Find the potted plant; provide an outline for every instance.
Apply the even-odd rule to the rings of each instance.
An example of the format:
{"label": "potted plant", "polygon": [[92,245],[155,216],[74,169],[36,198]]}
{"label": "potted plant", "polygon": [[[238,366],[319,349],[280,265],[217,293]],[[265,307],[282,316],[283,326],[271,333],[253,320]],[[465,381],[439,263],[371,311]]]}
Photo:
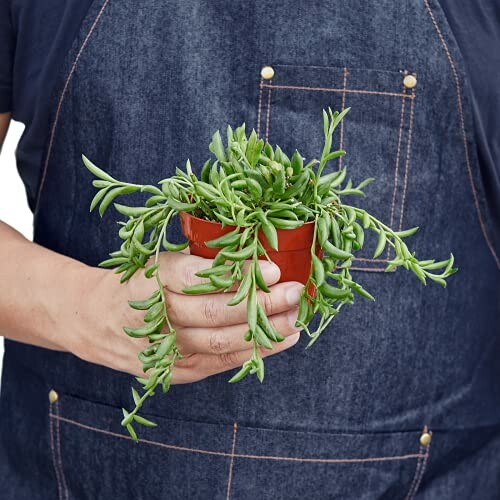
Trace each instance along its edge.
{"label": "potted plant", "polygon": [[[297,150],[290,158],[279,146],[274,147],[260,139],[254,130],[247,136],[244,125],[234,129],[228,127],[225,145],[218,130],[213,136],[209,149],[215,157],[206,161],[198,175],[193,170],[188,159],[185,171],[178,168],[172,177],[161,180],[157,186],[132,184],[114,179],[83,156],[84,164],[96,178],[92,183],[98,190],[91,203],[90,211],[98,206],[101,216],[117,196],[140,191],[149,196],[144,205],[133,207],[115,203],[114,208],[126,219],[120,222],[119,236],[124,242],[101,266],[114,267],[124,283],[141,268],[147,278],[157,280],[157,290],[145,300],[129,302],[130,307],[144,311],[144,325],[138,328],[124,327],[127,336],[149,338],[149,346],[138,354],[147,377],[137,379],[143,388],[142,396],[132,387],[135,406],[132,411],[123,410],[122,424],[137,441],[134,424],[156,425],[138,414],[143,403],[160,385],[165,393],[169,390],[173,366],[182,356],[176,346],[176,333],[170,322],[163,284],[160,279],[158,258],[160,250],[181,251],[189,245],[192,254],[213,258],[212,266],[196,274],[207,281],[183,290],[187,295],[238,289],[227,305],[232,306],[246,300],[248,328],[244,338],[253,344],[253,355],[228,382],[235,382],[254,372],[262,383],[264,376],[264,364],[258,348],[272,349],[272,343],[282,341],[283,337],[274,329],[257,298],[257,289],[268,292],[257,263],[258,259],[270,259],[280,266],[282,280],[295,280],[305,283],[299,306],[297,323],[310,337],[308,347],[316,341],[344,305],[353,303],[356,296],[376,300],[351,274],[350,269],[354,254],[362,248],[366,230],[376,233],[378,240],[374,257],[379,256],[389,244],[396,256],[388,264],[387,271],[400,267],[411,270],[424,285],[428,279],[446,287],[445,279],[455,272],[453,254],[445,261],[419,260],[403,240],[417,232],[417,227],[403,231],[395,231],[360,207],[343,203],[344,195],[364,195],[363,188],[374,180],[368,178],[355,187],[350,180],[345,183],[346,169],[334,168],[327,172],[326,167],[346,152],[331,150],[334,131],[349,109],[341,113],[323,110],[324,146],[320,158],[305,162]],[[177,214],[181,219],[182,228],[187,240],[184,244],[174,244],[167,240],[167,228]],[[321,318],[314,332],[308,326],[315,313]]]}

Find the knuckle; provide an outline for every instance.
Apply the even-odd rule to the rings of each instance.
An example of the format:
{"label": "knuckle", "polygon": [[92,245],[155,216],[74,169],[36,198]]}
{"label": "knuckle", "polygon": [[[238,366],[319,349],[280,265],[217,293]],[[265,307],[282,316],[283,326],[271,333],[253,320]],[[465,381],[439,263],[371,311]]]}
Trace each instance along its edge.
{"label": "knuckle", "polygon": [[183,288],[186,288],[194,285],[198,283],[199,281],[195,274],[199,269],[195,266],[191,264],[187,264],[182,266],[180,272],[181,284]]}
{"label": "knuckle", "polygon": [[269,316],[273,315],[275,307],[274,300],[275,300],[272,295],[272,293],[262,293],[261,297],[262,303],[266,312],[267,316]]}
{"label": "knuckle", "polygon": [[191,355],[186,355],[181,359],[177,361],[176,360],[175,366],[186,369],[191,370],[197,367],[198,363],[198,356],[195,354],[189,354]]}
{"label": "knuckle", "polygon": [[203,314],[209,326],[217,326],[220,320],[221,310],[220,305],[212,298],[207,297],[203,304]]}
{"label": "knuckle", "polygon": [[238,357],[237,353],[233,352],[226,352],[228,353],[223,353],[219,355],[219,357],[220,363],[223,368],[230,368],[238,364]]}
{"label": "knuckle", "polygon": [[220,331],[214,330],[209,335],[209,349],[212,354],[216,354],[218,355],[223,354],[229,351],[230,345],[230,341],[226,338],[224,336]]}

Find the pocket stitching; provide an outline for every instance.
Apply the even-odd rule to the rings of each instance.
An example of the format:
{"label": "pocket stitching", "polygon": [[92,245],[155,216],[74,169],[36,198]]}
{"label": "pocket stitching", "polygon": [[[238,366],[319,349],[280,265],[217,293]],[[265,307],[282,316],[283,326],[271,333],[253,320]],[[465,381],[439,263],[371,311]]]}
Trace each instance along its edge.
{"label": "pocket stitching", "polygon": [[414,90],[412,90],[412,97],[410,107],[410,119],[408,135],[405,168],[404,180],[403,195],[400,211],[399,231],[401,231],[403,222],[404,211],[406,198],[407,188],[407,184],[409,172],[410,158],[412,138],[413,133],[414,113],[414,109],[415,97]]}
{"label": "pocket stitching", "polygon": [[[342,110],[345,109],[346,94],[351,93],[388,96],[401,97],[402,101],[402,107],[396,157],[396,165],[390,218],[392,226],[396,201],[398,182],[399,165],[401,150],[403,139],[405,100],[411,99],[409,124],[407,138],[405,164],[404,176],[402,184],[403,188],[400,208],[399,227],[399,231],[402,229],[404,210],[406,199],[408,178],[409,174],[411,146],[413,133],[414,113],[414,106],[416,95],[413,88],[409,95],[403,85],[401,93],[378,91],[374,91],[367,89],[347,89],[347,77],[348,71],[346,66],[343,71],[343,85],[341,89],[332,87],[309,87],[301,85],[273,85],[272,79],[266,84],[261,77],[259,88],[259,95],[257,119],[257,133],[260,137],[261,122],[262,120],[262,94],[264,88],[268,88],[265,130],[265,141],[268,142],[269,138],[271,103],[271,93],[272,89],[296,90],[328,92],[338,92],[342,93]],[[390,259],[390,246],[387,250],[386,259],[360,258],[355,258],[354,261],[367,262],[377,264],[385,262],[388,263]],[[353,271],[385,272],[385,267],[351,266]],[[339,148],[342,149],[344,123],[342,120],[340,131],[340,143]],[[343,165],[339,162],[339,169]]]}
{"label": "pocket stitching", "polygon": [[96,29],[110,1],[111,0],[104,0],[104,1],[94,21],[80,47],[77,53],[70,70],[66,78],[61,92],[58,101],[55,115],[50,132],[48,145],[45,160],[43,164],[43,169],[41,173],[40,181],[38,186],[34,212],[36,214],[38,213],[41,197],[44,187],[52,152],[53,145],[61,111],[63,105],[68,92],[70,83],[77,68],[82,55],[89,41]]}
{"label": "pocket stitching", "polygon": [[[58,490],[58,496],[60,500],[69,500],[69,493],[63,467],[61,451],[60,431],[59,418],[54,422],[52,417],[55,416],[51,412],[49,406],[49,426],[50,438],[51,452],[53,464],[56,475],[56,479]],[[59,416],[59,402],[54,403],[55,409],[55,415]],[[55,426],[55,432],[53,431]]]}
{"label": "pocket stitching", "polygon": [[[345,111],[346,98],[346,94],[345,90],[347,89],[347,76],[348,74],[347,67],[343,67],[343,90],[341,104],[341,112]],[[342,119],[340,126],[339,149],[342,150],[343,148],[344,125],[344,121]],[[341,170],[343,165],[343,156],[340,156],[339,161],[339,170]]]}
{"label": "pocket stitching", "polygon": [[233,427],[233,437],[231,451],[231,457],[229,467],[227,486],[226,500],[230,499],[231,490],[231,486],[233,471],[233,467],[235,454],[235,450],[237,433],[237,424],[238,423],[234,422]]}
{"label": "pocket stitching", "polygon": [[[404,500],[412,500],[417,493],[421,483],[424,473],[425,473],[429,456],[431,443],[429,443],[426,448],[425,454],[422,455],[423,447],[421,444],[419,448],[419,452],[420,458],[418,459],[413,480],[412,481],[410,488]],[[425,425],[423,432],[428,432],[432,437],[432,431],[428,430]]]}
{"label": "pocket stitching", "polygon": [[[180,451],[227,457],[248,459],[297,462],[312,463],[369,463],[376,462],[397,461],[413,459],[422,459],[426,457],[420,453],[410,453],[403,455],[391,455],[378,457],[356,458],[321,458],[303,457],[249,454],[217,451],[173,445],[152,440],[140,439],[139,443]],[[130,441],[134,440],[130,436],[99,428],[82,423],[72,419],[69,419],[60,415],[51,413],[50,417],[57,420],[88,430],[113,437]],[[233,439],[235,435],[236,422],[233,428]]]}
{"label": "pocket stitching", "polygon": [[[400,125],[398,137],[398,142],[395,167],[394,184],[393,194],[392,198],[390,218],[389,226],[392,227],[394,222],[394,212],[396,201],[398,180],[399,166],[400,159],[404,125],[405,105],[406,101],[403,97],[402,100],[400,116]],[[386,255],[386,259],[390,259],[391,248],[392,247],[388,246]]]}
{"label": "pocket stitching", "polygon": [[466,165],[475,208],[476,212],[485,241],[495,261],[498,268],[500,269],[500,259],[496,252],[488,234],[480,207],[478,195],[475,185],[470,157],[469,150],[462,99],[462,92],[459,78],[456,66],[447,43],[439,26],[430,5],[428,0],[424,0],[425,7],[429,15],[438,37],[445,53],[451,69],[453,79],[455,84],[460,126],[462,134]]}

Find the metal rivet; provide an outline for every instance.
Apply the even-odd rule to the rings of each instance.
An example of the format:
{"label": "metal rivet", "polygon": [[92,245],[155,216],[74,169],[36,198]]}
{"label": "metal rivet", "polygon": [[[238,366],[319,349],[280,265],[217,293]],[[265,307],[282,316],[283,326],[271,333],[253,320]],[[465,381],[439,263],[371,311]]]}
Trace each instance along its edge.
{"label": "metal rivet", "polygon": [[53,389],[51,389],[48,396],[49,398],[50,403],[53,404],[57,402],[59,397],[57,392]]}
{"label": "metal rivet", "polygon": [[432,438],[431,434],[427,432],[423,432],[420,437],[420,443],[421,445],[426,447],[427,446],[430,444]]}
{"label": "metal rivet", "polygon": [[412,89],[416,87],[417,81],[416,77],[413,75],[406,75],[403,81],[404,86],[409,89]]}
{"label": "metal rivet", "polygon": [[263,79],[268,80],[272,79],[275,73],[273,68],[270,66],[264,66],[261,70],[261,75]]}

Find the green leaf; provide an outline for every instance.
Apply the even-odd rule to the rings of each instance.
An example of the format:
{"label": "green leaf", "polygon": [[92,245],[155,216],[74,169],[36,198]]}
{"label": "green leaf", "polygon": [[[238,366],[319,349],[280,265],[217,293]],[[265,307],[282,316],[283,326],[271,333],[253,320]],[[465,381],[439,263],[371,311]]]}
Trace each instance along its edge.
{"label": "green leaf", "polygon": [[182,292],[185,294],[194,295],[205,294],[217,291],[219,288],[215,286],[211,283],[204,283],[202,284],[197,284],[183,289]]}
{"label": "green leaf", "polygon": [[144,321],[147,323],[159,320],[163,313],[164,306],[163,302],[159,302],[157,303],[152,305],[144,317]]}
{"label": "green leaf", "polygon": [[194,210],[198,206],[198,202],[194,203],[187,203],[176,200],[172,198],[168,198],[170,199],[167,199],[167,205],[179,212],[190,212]]}
{"label": "green leaf", "polygon": [[230,271],[231,271],[232,267],[231,265],[219,265],[214,267],[213,267],[202,270],[195,273],[195,275],[201,278],[208,278],[212,275],[222,275]]}
{"label": "green leaf", "polygon": [[252,178],[247,178],[246,181],[247,186],[250,193],[255,200],[259,200],[259,202],[262,195],[262,188],[259,182],[256,180]]}
{"label": "green leaf", "polygon": [[161,264],[151,264],[149,267],[148,266],[144,272],[144,277],[145,275],[147,279],[151,278],[160,265]]}
{"label": "green leaf", "polygon": [[254,244],[249,246],[244,248],[237,251],[228,251],[225,249],[221,250],[221,252],[228,260],[235,261],[240,261],[245,260],[251,257],[255,250]]}
{"label": "green leaf", "polygon": [[247,296],[249,292],[252,281],[251,270],[249,269],[243,278],[237,291],[234,297],[228,303],[229,306],[233,306],[238,304],[242,302]]}
{"label": "green leaf", "polygon": [[394,234],[395,234],[401,238],[403,238],[411,236],[417,232],[419,228],[418,226],[407,230],[395,232]]}
{"label": "green leaf", "polygon": [[263,277],[261,269],[258,263],[257,259],[254,260],[255,280],[257,285],[260,289],[266,293],[269,293],[270,291]]}
{"label": "green leaf", "polygon": [[240,242],[241,236],[240,230],[241,229],[237,228],[232,231],[217,238],[216,239],[205,242],[205,245],[210,248],[219,248],[226,247],[232,245],[236,245]]}
{"label": "green leaf", "polygon": [[364,229],[368,229],[370,226],[370,217],[368,213],[369,212],[363,211],[362,220]]}
{"label": "green leaf", "polygon": [[214,274],[213,273],[210,277],[210,279],[211,283],[219,289],[227,289],[231,287],[234,283],[234,280],[230,277],[219,276]]}
{"label": "green leaf", "polygon": [[170,333],[163,339],[160,345],[155,354],[155,359],[161,359],[172,352],[176,344],[176,333]]}
{"label": "green leaf", "polygon": [[127,216],[133,217],[137,217],[146,214],[152,210],[152,208],[144,207],[129,207],[116,203],[115,202],[114,207],[120,214]]}
{"label": "green leaf", "polygon": [[99,213],[102,218],[105,211],[113,200],[118,196],[122,194],[125,194],[137,191],[137,188],[130,186],[123,186],[121,187],[117,187],[112,189],[107,192],[100,204],[99,209]]}
{"label": "green leaf", "polygon": [[312,259],[313,275],[315,283],[318,288],[324,283],[325,279],[325,272],[323,264],[320,258],[313,254]]}
{"label": "green leaf", "polygon": [[325,251],[331,256],[336,259],[345,260],[352,258],[353,256],[351,253],[334,246],[329,240],[325,241],[322,247],[324,251]]}
{"label": "green leaf", "polygon": [[216,157],[219,161],[223,162],[227,161],[224,148],[219,130],[213,136],[210,144],[209,149]]}
{"label": "green leaf", "polygon": [[385,231],[382,229],[380,229],[378,242],[373,258],[377,258],[383,251],[386,245],[387,240]]}
{"label": "green leaf", "polygon": [[136,433],[131,424],[128,424],[126,427],[127,430],[132,438],[136,443],[139,441]]}
{"label": "green leaf", "polygon": [[161,329],[164,323],[164,319],[162,316],[158,321],[145,324],[144,326],[137,328],[123,327],[123,329],[128,336],[135,338],[142,338],[154,333],[158,333]]}
{"label": "green leaf", "polygon": [[145,310],[149,309],[152,305],[160,301],[161,300],[161,296],[160,291],[156,290],[148,299],[141,301],[128,301],[129,306],[134,309],[139,310]]}
{"label": "green leaf", "polygon": [[255,361],[256,371],[258,379],[261,383],[263,382],[264,378],[264,363],[261,357],[258,357]]}
{"label": "green leaf", "polygon": [[258,324],[271,341],[280,342],[284,340],[284,337],[278,333],[270,321],[266,314],[264,309],[260,303],[257,304],[257,308]]}
{"label": "green leaf", "polygon": [[255,327],[254,333],[254,337],[257,343],[263,347],[267,349],[272,349],[272,343],[264,331],[260,326],[256,324]]}
{"label": "green leaf", "polygon": [[300,221],[283,219],[275,217],[270,217],[269,215],[268,219],[270,223],[271,222],[274,227],[278,229],[294,229],[300,227],[304,224],[304,221],[298,220]]}
{"label": "green leaf", "polygon": [[137,391],[133,386],[131,389],[132,390],[132,394],[134,402],[134,403],[136,406],[140,404],[140,397]]}
{"label": "green leaf", "polygon": [[89,211],[92,212],[100,201],[106,194],[109,188],[110,187],[106,187],[106,188],[101,189],[96,193],[91,202],[90,209]]}
{"label": "green leaf", "polygon": [[237,382],[241,380],[247,375],[250,373],[251,367],[252,367],[250,362],[245,362],[240,370],[227,382],[232,383],[233,383]]}
{"label": "green leaf", "polygon": [[126,257],[116,257],[105,260],[98,264],[99,267],[110,267],[123,264],[129,262],[129,259]]}
{"label": "green leaf", "polygon": [[327,297],[331,299],[338,300],[342,300],[347,298],[352,295],[348,288],[342,289],[332,286],[325,282],[319,289],[322,294]]}
{"label": "green leaf", "polygon": [[291,166],[293,170],[294,175],[295,175],[299,174],[302,170],[303,166],[303,159],[298,150],[295,150],[294,154],[292,155],[291,162]]}
{"label": "green leaf", "polygon": [[338,150],[328,154],[325,158],[325,161],[329,161],[340,157],[345,155],[346,153],[346,152],[342,150]]}
{"label": "green leaf", "polygon": [[138,423],[144,426],[149,427],[155,427],[158,425],[157,424],[147,419],[138,415],[134,415],[133,419]]}
{"label": "green leaf", "polygon": [[114,183],[118,182],[112,177],[94,164],[84,155],[82,155],[82,159],[84,164],[89,171],[95,176],[101,179]]}
{"label": "green leaf", "polygon": [[125,427],[126,426],[131,422],[133,418],[133,414],[129,413],[128,411],[123,408],[122,407],[122,412],[124,417],[121,422],[121,425]]}
{"label": "green leaf", "polygon": [[274,226],[267,218],[262,212],[259,214],[262,224],[262,229],[271,248],[278,251],[278,237],[276,229]]}

